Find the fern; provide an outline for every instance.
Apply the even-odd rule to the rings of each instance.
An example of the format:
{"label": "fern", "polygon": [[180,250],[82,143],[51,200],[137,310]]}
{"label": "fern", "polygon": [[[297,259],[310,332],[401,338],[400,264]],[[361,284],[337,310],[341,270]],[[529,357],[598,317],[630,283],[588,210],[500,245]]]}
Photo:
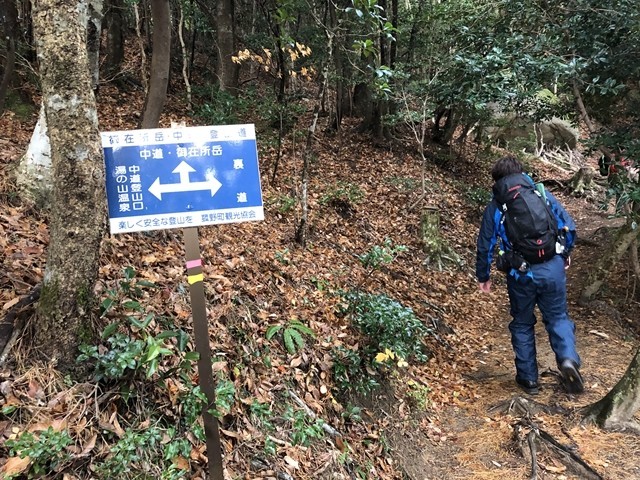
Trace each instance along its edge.
{"label": "fern", "polygon": [[267,340],[271,340],[275,334],[279,332],[282,328],[284,326],[278,324],[269,326],[266,332],[265,336]]}
{"label": "fern", "polygon": [[285,325],[278,324],[269,326],[265,334],[266,340],[271,340],[274,336],[280,332],[282,332],[282,339],[284,346],[288,353],[292,355],[304,348],[305,344],[304,336],[314,337],[315,335],[312,329],[305,325],[300,321],[296,319],[293,319]]}

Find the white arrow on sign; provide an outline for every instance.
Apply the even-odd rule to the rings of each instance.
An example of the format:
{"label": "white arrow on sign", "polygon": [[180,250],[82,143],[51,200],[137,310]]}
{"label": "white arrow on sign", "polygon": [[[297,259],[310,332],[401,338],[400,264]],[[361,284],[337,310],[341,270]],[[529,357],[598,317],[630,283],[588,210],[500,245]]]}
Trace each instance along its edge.
{"label": "white arrow on sign", "polygon": [[183,160],[171,173],[178,173],[180,177],[179,183],[163,184],[160,183],[160,178],[158,177],[149,188],[149,192],[162,201],[162,193],[184,192],[204,190],[210,190],[213,197],[223,184],[214,177],[212,177],[205,181],[195,182],[190,182],[188,174],[196,170]]}

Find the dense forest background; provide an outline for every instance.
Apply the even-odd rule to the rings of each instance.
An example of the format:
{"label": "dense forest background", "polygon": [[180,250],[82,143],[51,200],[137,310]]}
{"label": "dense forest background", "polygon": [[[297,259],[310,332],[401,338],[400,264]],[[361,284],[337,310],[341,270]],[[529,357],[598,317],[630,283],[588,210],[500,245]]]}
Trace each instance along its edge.
{"label": "dense forest background", "polygon": [[[636,282],[640,272],[637,238],[640,76],[640,7],[634,1],[404,1],[134,1],[0,0],[0,111],[1,184],[0,245],[2,252],[0,347],[0,473],[6,478],[212,478],[201,415],[204,407],[219,420],[225,478],[640,478],[637,437],[611,429],[636,432],[640,391]],[[112,236],[105,231],[104,167],[99,131],[238,123],[256,124],[266,221],[200,228],[216,397],[212,406],[199,387],[188,291],[185,285],[183,240],[180,230]],[[518,155],[536,180],[544,181],[576,217],[581,235],[570,274],[570,310],[578,326],[588,391],[578,399],[563,394],[545,338],[540,338],[540,364],[548,366],[539,403],[520,397],[513,384],[504,285],[496,276],[497,292],[481,298],[473,279],[474,243],[482,207],[491,197],[488,171],[493,161],[507,152]]]}

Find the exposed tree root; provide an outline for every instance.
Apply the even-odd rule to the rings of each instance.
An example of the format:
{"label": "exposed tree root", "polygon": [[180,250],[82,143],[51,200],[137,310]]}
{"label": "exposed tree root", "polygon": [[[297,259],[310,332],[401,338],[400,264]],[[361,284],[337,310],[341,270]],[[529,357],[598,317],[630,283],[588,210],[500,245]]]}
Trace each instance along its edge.
{"label": "exposed tree root", "polygon": [[532,466],[530,478],[532,480],[536,480],[538,475],[537,451],[535,439],[535,434],[532,429],[527,436],[527,442],[530,450],[531,458],[531,462]]}
{"label": "exposed tree root", "polygon": [[525,417],[529,418],[529,417],[534,416],[541,412],[551,414],[565,413],[565,410],[558,406],[552,407],[520,396],[516,396],[506,401],[500,403],[490,408],[488,412],[493,413],[498,412],[511,415]]}
{"label": "exposed tree root", "polygon": [[624,422],[611,422],[607,425],[606,430],[610,431],[619,432],[628,432],[632,433],[636,435],[640,435],[640,423],[633,421],[628,421]]}
{"label": "exposed tree root", "polygon": [[531,461],[531,469],[530,480],[537,480],[541,465],[538,460],[538,454],[542,449],[546,453],[552,455],[568,469],[574,472],[583,480],[603,480],[602,476],[577,454],[572,447],[564,445],[547,432],[539,428],[532,418],[538,413],[563,413],[564,409],[557,407],[552,407],[518,396],[492,407],[489,411],[494,412],[498,411],[519,416],[514,425],[514,440],[524,458]]}
{"label": "exposed tree root", "polygon": [[[292,390],[288,390],[289,395],[295,402],[308,416],[314,420],[318,417],[305,402]],[[332,439],[341,438],[341,434],[333,427],[326,422],[322,422],[322,427],[323,429]]]}
{"label": "exposed tree root", "polygon": [[[557,440],[549,433],[541,429],[529,418],[520,418],[514,427],[514,434],[524,458],[530,458],[531,464],[531,472],[530,479],[535,480],[538,476],[539,465],[538,460],[538,449],[543,448],[547,453],[552,455],[570,470],[584,480],[603,480],[603,477],[575,452],[572,447],[564,445]],[[522,437],[526,435],[527,451],[524,446],[525,439]]]}

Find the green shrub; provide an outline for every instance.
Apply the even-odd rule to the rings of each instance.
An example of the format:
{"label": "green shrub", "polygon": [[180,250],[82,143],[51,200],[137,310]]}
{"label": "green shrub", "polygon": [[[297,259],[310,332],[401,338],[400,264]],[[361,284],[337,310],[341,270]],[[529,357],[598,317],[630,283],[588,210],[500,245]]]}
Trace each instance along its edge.
{"label": "green shrub", "polygon": [[338,392],[354,392],[365,395],[369,393],[380,385],[373,376],[371,376],[367,370],[367,362],[363,357],[363,352],[350,349],[343,346],[337,346],[331,350],[333,365],[333,376]]}
{"label": "green shrub", "polygon": [[30,432],[25,432],[15,439],[6,441],[5,446],[10,450],[10,455],[24,458],[28,456],[31,460],[31,464],[29,468],[29,478],[55,472],[59,466],[67,461],[70,457],[66,449],[70,446],[73,442],[69,434],[66,430],[56,431],[51,427],[46,430],[41,432],[37,436]]}
{"label": "green shrub", "polygon": [[[142,303],[145,293],[156,285],[148,281],[135,279],[136,271],[128,266],[124,271],[124,279],[120,281],[117,287],[106,291],[105,299],[101,303],[101,317],[116,317],[117,321],[104,328],[101,337],[109,347],[82,344],[79,349],[81,353],[78,358],[78,362],[93,362],[95,379],[99,381],[104,380],[132,379],[143,372],[147,379],[157,373],[162,358],[171,355],[183,355],[186,363],[182,366],[188,369],[197,357],[196,352],[185,352],[189,336],[182,330],[164,330],[152,335],[150,327],[153,323],[160,324],[169,322],[153,313],[146,313],[147,309]],[[118,330],[129,329],[127,334]],[[168,339],[175,339],[175,342],[167,342]],[[122,322],[123,317],[127,322]]]}
{"label": "green shrub", "polygon": [[415,314],[411,308],[405,306],[383,294],[374,294],[352,291],[344,294],[344,298],[348,303],[353,325],[367,338],[366,349],[370,352],[383,352],[388,349],[406,361],[413,360],[424,363],[427,359],[427,353],[423,338],[432,332]]}
{"label": "green shrub", "polygon": [[352,324],[364,337],[357,351],[340,346],[332,350],[334,380],[339,392],[355,392],[365,394],[370,392],[377,387],[378,383],[374,376],[376,372],[381,373],[387,368],[394,368],[408,365],[407,361],[424,362],[428,359],[427,350],[423,338],[431,332],[415,314],[411,308],[405,306],[383,294],[372,294],[355,291],[342,293],[346,306],[344,312],[350,317]]}
{"label": "green shrub", "polygon": [[251,88],[244,89],[236,96],[219,89],[217,85],[210,84],[202,87],[194,86],[193,92],[195,116],[208,125],[220,125],[240,123],[256,123],[256,129],[272,129],[279,130],[282,122],[282,128],[285,133],[290,131],[296,123],[298,118],[304,111],[304,107],[294,102],[278,103],[276,96],[272,91],[261,91]]}
{"label": "green shrub", "polygon": [[382,246],[377,245],[365,254],[358,256],[358,258],[363,266],[364,267],[371,270],[378,270],[384,265],[389,264],[395,260],[399,254],[407,250],[407,247],[403,245],[399,245],[393,246],[391,239],[387,238]]}
{"label": "green shrub", "polygon": [[359,186],[349,183],[339,181],[328,189],[326,193],[320,197],[319,202],[322,206],[331,205],[335,205],[341,202],[349,204],[356,204],[361,202],[364,198],[364,193]]}
{"label": "green shrub", "polygon": [[285,194],[281,194],[276,198],[274,202],[277,207],[279,213],[285,214],[293,210],[299,201],[295,197]]}
{"label": "green shrub", "polygon": [[491,200],[492,196],[492,192],[482,187],[470,187],[466,192],[466,197],[468,201],[477,206],[484,206]]}
{"label": "green shrub", "polygon": [[416,190],[419,186],[419,181],[415,179],[408,177],[393,176],[387,179],[386,183],[396,187],[399,191],[404,192],[410,192]]}
{"label": "green shrub", "polygon": [[318,418],[312,419],[304,412],[300,410],[294,410],[289,406],[284,413],[284,418],[290,422],[291,426],[291,443],[294,445],[301,445],[307,447],[315,440],[323,438],[324,434],[323,425],[324,421]]}

